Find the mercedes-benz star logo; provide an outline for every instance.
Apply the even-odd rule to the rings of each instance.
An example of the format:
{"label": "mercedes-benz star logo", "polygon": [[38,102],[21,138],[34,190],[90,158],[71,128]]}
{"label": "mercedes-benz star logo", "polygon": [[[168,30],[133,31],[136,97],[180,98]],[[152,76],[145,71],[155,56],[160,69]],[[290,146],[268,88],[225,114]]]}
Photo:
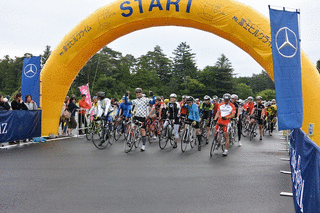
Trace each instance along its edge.
{"label": "mercedes-benz star logo", "polygon": [[[290,29],[288,27],[284,27],[280,29],[279,30],[276,35],[276,46],[278,53],[282,56],[286,58],[291,58],[295,56],[298,50],[298,42],[296,34]],[[278,43],[282,45],[279,46]]]}
{"label": "mercedes-benz star logo", "polygon": [[24,75],[29,78],[31,78],[35,76],[37,72],[37,67],[33,64],[29,64],[25,67],[24,71]]}

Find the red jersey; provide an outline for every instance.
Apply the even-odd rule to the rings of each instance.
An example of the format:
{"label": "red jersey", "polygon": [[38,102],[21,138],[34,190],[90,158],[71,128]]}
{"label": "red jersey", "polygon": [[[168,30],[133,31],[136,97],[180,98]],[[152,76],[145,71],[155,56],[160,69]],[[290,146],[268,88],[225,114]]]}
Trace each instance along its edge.
{"label": "red jersey", "polygon": [[229,118],[232,114],[236,114],[236,110],[234,105],[230,102],[227,104],[223,104],[225,103],[220,104],[219,109],[218,107],[218,112],[220,112],[219,118],[217,122],[218,123],[224,125],[228,125],[230,121],[230,119],[224,120],[223,121],[222,117],[225,117]]}
{"label": "red jersey", "polygon": [[[253,110],[254,108],[254,103],[252,102],[247,104],[247,108],[250,110],[247,111],[250,115]],[[245,109],[246,109],[246,108],[245,107]]]}
{"label": "red jersey", "polygon": [[184,116],[186,116],[186,115],[188,111],[186,107],[184,106],[187,104],[181,101],[180,103],[181,113],[180,114]]}

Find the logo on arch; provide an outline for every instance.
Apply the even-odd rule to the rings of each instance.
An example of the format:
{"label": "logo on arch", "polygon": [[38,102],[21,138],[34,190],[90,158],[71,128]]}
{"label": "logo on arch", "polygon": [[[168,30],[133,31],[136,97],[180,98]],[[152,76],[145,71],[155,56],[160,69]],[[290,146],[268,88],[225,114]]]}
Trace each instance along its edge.
{"label": "logo on arch", "polygon": [[283,57],[288,58],[293,58],[296,54],[298,50],[299,46],[298,40],[296,35],[294,31],[293,31],[287,27],[282,27],[284,28],[279,29],[275,37],[276,41],[275,40],[277,50],[279,54]]}

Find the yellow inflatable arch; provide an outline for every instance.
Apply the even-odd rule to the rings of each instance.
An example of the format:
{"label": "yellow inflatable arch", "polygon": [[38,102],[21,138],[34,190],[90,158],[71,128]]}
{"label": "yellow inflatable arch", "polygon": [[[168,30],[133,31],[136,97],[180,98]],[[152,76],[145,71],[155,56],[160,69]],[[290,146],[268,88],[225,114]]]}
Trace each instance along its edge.
{"label": "yellow inflatable arch", "polygon": [[[58,133],[59,118],[63,102],[69,88],[79,71],[94,54],[107,44],[122,36],[137,30],[159,26],[178,26],[189,27],[210,32],[230,41],[245,51],[261,65],[273,80],[273,71],[271,41],[270,23],[268,19],[250,7],[232,0],[119,0],[109,5],[102,7],[81,22],[67,34],[53,52],[44,67],[42,73],[42,107],[43,111],[42,132],[44,136]],[[304,108],[303,130],[307,132],[309,123],[314,123],[314,139],[320,146],[320,110],[317,109],[320,104],[318,99],[313,98],[320,94],[320,78],[316,68],[303,52],[302,54],[302,73]]]}

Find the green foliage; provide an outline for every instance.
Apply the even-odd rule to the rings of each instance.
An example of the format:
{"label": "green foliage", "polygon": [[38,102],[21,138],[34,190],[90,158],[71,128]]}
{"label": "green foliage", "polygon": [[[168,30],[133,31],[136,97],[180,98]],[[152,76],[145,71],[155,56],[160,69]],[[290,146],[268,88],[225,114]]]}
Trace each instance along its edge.
{"label": "green foliage", "polygon": [[[264,90],[263,97],[271,97],[272,93],[264,91],[274,90],[274,84],[264,70],[259,74],[255,74],[251,77],[234,77],[232,64],[227,57],[223,54],[218,58],[214,66],[207,66],[202,70],[198,70],[195,61],[195,54],[186,42],[181,42],[174,51],[172,60],[166,56],[160,46],[155,46],[153,50],[137,58],[130,54],[123,56],[122,53],[111,49],[106,46],[94,55],[79,72],[71,86],[68,95],[75,94],[78,98],[81,95],[78,87],[89,83],[90,91],[92,95],[99,91],[105,91],[107,97],[120,99],[128,89],[133,95],[136,87],[141,87],[146,95],[150,89],[157,95],[167,97],[172,93],[176,93],[180,97],[183,95],[190,95],[201,99],[206,95],[212,96],[217,94],[220,98],[225,93],[236,93],[239,97],[243,99],[249,96],[255,96]],[[23,57],[16,57],[12,60],[9,56],[5,56],[0,62],[0,90],[5,95],[12,95],[19,91],[20,86],[23,61]],[[51,53],[51,47],[47,45],[43,54],[42,63],[45,64]],[[28,57],[33,56],[28,53],[23,56]]]}
{"label": "green foliage", "polygon": [[320,73],[320,60],[318,60],[316,66],[319,73]]}
{"label": "green foliage", "polygon": [[271,100],[276,98],[276,95],[275,90],[267,89],[265,90],[264,90],[258,93],[257,96],[261,96],[263,99],[264,100],[271,101]]}
{"label": "green foliage", "polygon": [[249,96],[253,96],[253,92],[250,86],[249,86],[244,83],[239,83],[241,84],[237,84],[236,87],[236,93],[240,99],[244,99],[243,100],[249,97]]}

